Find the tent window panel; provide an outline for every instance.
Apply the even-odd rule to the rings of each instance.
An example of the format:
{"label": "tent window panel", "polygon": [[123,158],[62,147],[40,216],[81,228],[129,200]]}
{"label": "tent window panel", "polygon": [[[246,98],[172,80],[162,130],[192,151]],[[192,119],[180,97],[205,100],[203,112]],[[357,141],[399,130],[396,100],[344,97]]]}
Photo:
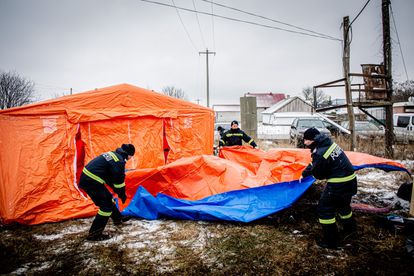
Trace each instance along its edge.
{"label": "tent window panel", "polygon": [[166,121],[166,136],[170,149],[168,157],[168,163],[172,162],[180,158],[204,154],[212,154],[214,133],[214,120],[206,120],[205,116],[197,116],[193,115],[191,116],[181,116],[176,119],[170,119]]}
{"label": "tent window panel", "polygon": [[115,119],[85,123],[81,124],[82,139],[85,143],[85,164],[103,152],[114,150],[119,147],[124,143],[133,143],[136,149],[136,152],[133,158],[126,165],[126,169],[151,168],[164,164],[164,159],[162,150],[162,119],[150,117],[140,117],[135,119]]}

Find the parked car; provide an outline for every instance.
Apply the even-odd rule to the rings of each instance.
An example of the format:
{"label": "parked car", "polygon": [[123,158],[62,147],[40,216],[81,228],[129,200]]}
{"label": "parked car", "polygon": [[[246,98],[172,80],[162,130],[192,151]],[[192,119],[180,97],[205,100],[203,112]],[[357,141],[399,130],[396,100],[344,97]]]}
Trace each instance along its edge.
{"label": "parked car", "polygon": [[[376,137],[380,137],[384,138],[385,134],[385,130],[383,126],[379,127],[373,123],[368,121],[355,121],[355,129],[357,136],[362,139],[372,139]],[[394,128],[395,142],[400,143],[407,143],[414,140],[414,132],[413,132],[406,128],[402,127],[395,126]],[[345,121],[340,124],[345,128],[349,128],[349,121]]]}
{"label": "parked car", "polygon": [[321,119],[317,118],[298,118],[293,121],[293,122],[291,126],[290,133],[290,143],[294,144],[296,147],[303,148],[304,146],[303,139],[303,135],[305,131],[309,128],[313,127],[317,128],[320,132],[325,134],[329,136],[331,136],[331,132],[327,129],[324,123]]}
{"label": "parked car", "polygon": [[407,131],[414,132],[414,113],[397,113],[393,115],[394,128],[395,127],[403,129],[406,129]]}
{"label": "parked car", "polygon": [[[379,136],[384,136],[385,133],[384,128],[381,128],[369,121],[355,121],[355,131],[358,137],[364,139],[370,139]],[[343,121],[341,124],[344,128],[349,129],[349,121]]]}

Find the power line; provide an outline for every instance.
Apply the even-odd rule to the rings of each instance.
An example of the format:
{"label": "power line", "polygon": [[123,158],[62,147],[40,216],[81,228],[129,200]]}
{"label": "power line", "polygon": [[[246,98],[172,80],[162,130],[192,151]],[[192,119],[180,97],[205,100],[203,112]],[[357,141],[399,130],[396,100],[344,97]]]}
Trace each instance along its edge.
{"label": "power line", "polygon": [[406,66],[404,56],[402,50],[400,41],[396,24],[393,12],[392,6],[390,4],[390,9],[392,17],[393,23],[396,33],[397,38],[400,51],[403,63],[403,65],[405,72],[407,80],[407,81],[409,80],[409,76],[408,75]]}
{"label": "power line", "polygon": [[285,29],[273,26],[257,23],[229,17],[200,11],[191,10],[186,8],[173,6],[168,4],[149,0],[139,0],[141,1],[159,5],[170,7],[174,7],[177,9],[184,10],[190,12],[195,12],[200,14],[209,15],[220,18],[225,19],[232,21],[244,23],[263,27],[292,33],[304,35],[323,39],[333,40],[337,41],[341,41],[343,40],[336,38],[332,37],[321,36],[307,33],[296,31]]}
{"label": "power line", "polygon": [[351,22],[349,25],[350,28],[351,26],[354,22],[360,15],[369,3],[371,1],[369,0],[368,0],[360,11],[357,15]]}
{"label": "power line", "polygon": [[176,10],[177,14],[184,29],[194,49],[197,51],[197,48],[194,43],[190,36],[188,31],[184,24],[184,23],[181,17],[179,12],[177,6],[175,4],[174,0],[171,0],[173,4],[173,6],[166,4],[163,5],[169,5],[167,6],[174,7]]}
{"label": "power line", "polygon": [[213,5],[211,2],[211,11],[212,17],[211,15],[212,25],[212,31],[213,45],[213,49],[216,49],[215,44],[215,37],[214,22],[214,18],[213,13],[214,15],[213,9]]}
{"label": "power line", "polygon": [[249,12],[236,8],[221,4],[217,3],[213,1],[207,0],[200,0],[202,1],[210,3],[218,6],[237,11],[243,13],[253,16],[268,20],[274,22],[291,27],[301,30],[306,31],[311,33],[316,34],[320,36],[323,36],[327,38],[335,39],[334,37],[321,33],[317,32],[307,29],[287,23],[277,20],[269,18],[264,16]]}
{"label": "power line", "polygon": [[[206,47],[206,46],[202,32],[199,19],[198,14],[197,12],[195,13],[199,29],[201,37],[204,47]],[[193,6],[195,11],[197,11],[196,6],[194,0],[192,0]]]}

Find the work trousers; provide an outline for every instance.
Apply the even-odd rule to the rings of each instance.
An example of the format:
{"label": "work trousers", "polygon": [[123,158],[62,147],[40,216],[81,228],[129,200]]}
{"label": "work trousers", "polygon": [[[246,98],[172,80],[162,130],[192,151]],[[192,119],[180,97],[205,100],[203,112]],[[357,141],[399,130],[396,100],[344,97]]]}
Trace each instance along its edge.
{"label": "work trousers", "polygon": [[335,218],[338,212],[342,220],[350,219],[352,216],[352,210],[350,205],[351,201],[353,195],[356,194],[357,180],[353,178],[353,180],[341,183],[328,183],[320,198],[318,206],[318,215],[320,223],[325,224],[331,224],[336,222]]}
{"label": "work trousers", "polygon": [[82,173],[80,180],[79,187],[83,189],[93,201],[95,205],[99,207],[99,211],[95,218],[89,231],[89,233],[94,235],[98,235],[102,233],[110,217],[111,217],[114,223],[118,223],[122,221],[122,216],[115,203],[112,195],[104,185],[90,178]]}

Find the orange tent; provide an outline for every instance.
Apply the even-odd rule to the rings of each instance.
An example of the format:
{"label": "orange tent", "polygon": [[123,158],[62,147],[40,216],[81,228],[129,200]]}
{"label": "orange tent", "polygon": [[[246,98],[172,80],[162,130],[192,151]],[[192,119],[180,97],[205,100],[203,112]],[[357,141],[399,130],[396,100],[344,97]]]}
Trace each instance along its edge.
{"label": "orange tent", "polygon": [[152,168],[169,163],[182,157],[212,153],[213,145],[214,111],[207,108],[127,84],[121,84],[29,105],[0,111],[0,153],[0,217],[2,223],[18,222],[28,224],[33,224],[94,215],[96,209],[92,202],[84,197],[77,189],[77,180],[84,165],[96,156],[106,151],[113,150],[123,143],[133,143],[136,147],[136,155],[127,164],[127,169]]}

